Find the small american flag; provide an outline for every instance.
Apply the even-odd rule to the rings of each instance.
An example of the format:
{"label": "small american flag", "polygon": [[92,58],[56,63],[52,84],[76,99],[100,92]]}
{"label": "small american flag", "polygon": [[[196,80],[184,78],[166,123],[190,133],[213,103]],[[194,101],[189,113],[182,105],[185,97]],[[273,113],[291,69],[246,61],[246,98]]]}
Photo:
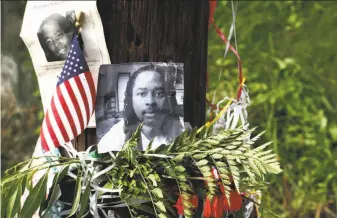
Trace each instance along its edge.
{"label": "small american flag", "polygon": [[54,94],[51,99],[51,103],[47,111],[41,127],[40,136],[42,147],[45,153],[56,149],[61,145],[71,140],[80,134],[85,129],[89,122],[90,118],[94,111],[95,100],[96,96],[95,85],[87,64],[85,60],[77,38],[75,35],[71,43],[71,47],[61,73],[58,79],[55,93]]}

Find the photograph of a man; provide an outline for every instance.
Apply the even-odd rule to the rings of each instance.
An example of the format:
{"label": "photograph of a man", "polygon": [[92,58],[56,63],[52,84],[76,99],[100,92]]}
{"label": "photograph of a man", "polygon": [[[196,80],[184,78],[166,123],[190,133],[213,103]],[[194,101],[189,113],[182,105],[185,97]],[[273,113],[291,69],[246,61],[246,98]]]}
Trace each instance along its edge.
{"label": "photograph of a man", "polygon": [[98,144],[98,153],[104,153],[110,151],[116,151],[121,150],[125,142],[137,128],[139,124],[143,123],[141,134],[141,141],[138,147],[139,150],[145,150],[152,139],[152,149],[162,144],[167,144],[171,142],[184,130],[183,115],[180,113],[176,113],[177,103],[175,86],[177,67],[152,63],[141,67],[134,71],[127,82],[125,90],[117,90],[125,92],[123,118],[117,124],[113,125],[101,139]]}
{"label": "photograph of a man", "polygon": [[[56,13],[51,15],[44,19],[39,28],[37,34],[39,42],[45,54],[45,56],[48,62],[58,61],[62,61],[66,59],[68,52],[70,48],[71,41],[74,33],[75,27],[74,28],[73,18],[70,17],[66,18],[60,14]],[[70,16],[74,13],[68,13],[68,16]]]}

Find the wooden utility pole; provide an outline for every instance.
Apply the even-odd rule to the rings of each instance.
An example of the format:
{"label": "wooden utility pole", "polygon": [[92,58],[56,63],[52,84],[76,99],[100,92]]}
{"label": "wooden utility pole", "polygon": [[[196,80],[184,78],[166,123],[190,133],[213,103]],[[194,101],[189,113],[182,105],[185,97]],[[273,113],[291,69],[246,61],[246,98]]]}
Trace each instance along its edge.
{"label": "wooden utility pole", "polygon": [[208,29],[209,0],[97,0],[97,6],[102,20],[106,42],[112,64],[126,63],[131,62],[179,62],[184,63],[184,78],[185,82],[184,101],[184,117],[193,127],[203,125],[205,121],[206,74],[207,68],[207,51]]}
{"label": "wooden utility pole", "polygon": [[[184,64],[184,119],[194,127],[202,126],[205,122],[207,56],[209,0],[97,0],[97,5],[103,25],[106,42],[112,64],[116,64],[134,62],[172,62]],[[89,146],[96,143],[96,133],[95,129],[88,129],[76,139],[74,145],[77,150],[84,150]]]}

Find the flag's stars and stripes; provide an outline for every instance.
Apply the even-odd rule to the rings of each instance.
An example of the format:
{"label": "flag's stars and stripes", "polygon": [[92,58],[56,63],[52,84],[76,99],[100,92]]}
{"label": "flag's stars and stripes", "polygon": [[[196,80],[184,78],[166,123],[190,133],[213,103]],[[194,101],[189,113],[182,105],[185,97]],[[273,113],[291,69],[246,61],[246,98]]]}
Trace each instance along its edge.
{"label": "flag's stars and stripes", "polygon": [[86,127],[93,113],[94,109],[96,93],[93,79],[78,42],[77,37],[72,40],[71,48],[64,66],[58,78],[56,90],[51,100],[50,106],[47,111],[41,127],[40,135],[42,147],[45,152],[47,152],[71,140],[82,132]]}

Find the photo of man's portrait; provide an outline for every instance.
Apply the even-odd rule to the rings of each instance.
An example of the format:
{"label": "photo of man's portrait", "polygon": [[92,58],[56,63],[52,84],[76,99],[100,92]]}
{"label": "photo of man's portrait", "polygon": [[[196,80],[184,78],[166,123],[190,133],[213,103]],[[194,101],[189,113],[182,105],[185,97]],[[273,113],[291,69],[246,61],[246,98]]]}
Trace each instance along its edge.
{"label": "photo of man's portrait", "polygon": [[[99,77],[104,79],[99,79],[98,86],[96,106],[96,125],[98,142],[98,152],[102,153],[121,150],[125,141],[129,139],[139,124],[143,123],[141,134],[141,141],[138,147],[139,150],[145,150],[152,139],[152,149],[162,144],[167,144],[173,141],[184,130],[183,111],[183,105],[180,100],[183,94],[183,84],[181,79],[183,76],[183,64],[147,63],[132,64],[110,65],[101,65]],[[176,95],[179,88],[179,96]]]}
{"label": "photo of man's portrait", "polygon": [[66,16],[56,13],[52,14],[45,18],[40,25],[37,34],[38,39],[41,46],[45,54],[45,56],[48,62],[58,61],[62,61],[66,59],[68,52],[70,48],[71,41],[74,34],[75,28],[74,24],[75,22],[75,11],[67,11]]}

